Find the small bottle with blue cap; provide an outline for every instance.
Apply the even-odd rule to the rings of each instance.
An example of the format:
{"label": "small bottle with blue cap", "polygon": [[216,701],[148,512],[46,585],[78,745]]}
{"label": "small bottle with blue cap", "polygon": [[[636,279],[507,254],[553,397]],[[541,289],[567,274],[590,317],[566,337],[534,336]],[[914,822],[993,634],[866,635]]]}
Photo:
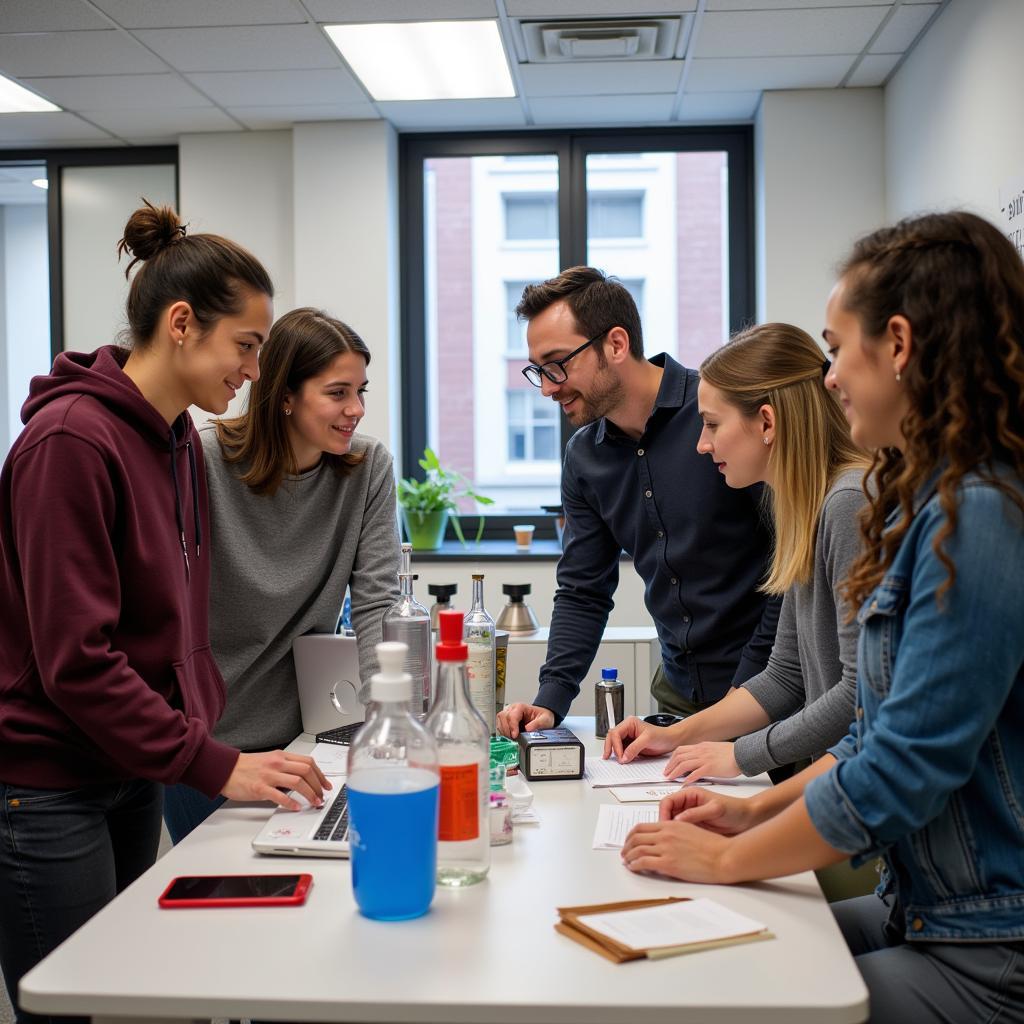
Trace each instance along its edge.
{"label": "small bottle with blue cap", "polygon": [[595,734],[599,737],[607,736],[608,731],[624,720],[624,687],[615,668],[602,668],[601,678],[595,685]]}

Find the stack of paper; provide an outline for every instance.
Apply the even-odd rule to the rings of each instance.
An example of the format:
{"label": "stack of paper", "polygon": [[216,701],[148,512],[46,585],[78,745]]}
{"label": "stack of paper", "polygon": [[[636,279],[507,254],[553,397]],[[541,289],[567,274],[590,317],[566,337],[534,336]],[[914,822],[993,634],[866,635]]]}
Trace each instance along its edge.
{"label": "stack of paper", "polygon": [[593,842],[593,849],[612,850],[621,849],[627,836],[633,827],[640,823],[656,822],[658,818],[658,807],[649,805],[623,807],[610,804],[600,805],[598,819]]}
{"label": "stack of paper", "polygon": [[747,917],[709,899],[668,898],[559,909],[560,922],[554,926],[562,934],[617,963],[643,958],[655,959],[746,942],[775,938],[763,923]]}
{"label": "stack of paper", "polygon": [[[589,757],[585,759],[584,777],[593,788],[602,788],[640,785],[645,786],[681,784],[734,784],[739,780],[727,778],[707,777],[692,779],[683,774],[668,779],[664,773],[670,760],[670,756],[641,758],[624,765],[613,758]],[[674,785],[672,789],[678,789],[678,785]]]}

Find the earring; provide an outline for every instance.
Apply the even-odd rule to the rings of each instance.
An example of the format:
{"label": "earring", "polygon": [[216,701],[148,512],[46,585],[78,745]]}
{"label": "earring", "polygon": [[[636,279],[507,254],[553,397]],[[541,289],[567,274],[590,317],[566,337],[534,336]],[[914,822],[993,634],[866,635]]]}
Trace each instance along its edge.
{"label": "earring", "polygon": [[896,371],[895,376],[896,381],[899,382],[901,381],[901,375],[899,371]]}
{"label": "earring", "polygon": [[766,437],[762,439],[765,446],[769,446],[771,442],[770,442],[769,438]]}
{"label": "earring", "polygon": [[291,414],[291,409],[286,407],[283,411],[286,416],[290,416]]}
{"label": "earring", "polygon": [[179,347],[183,347],[183,338],[179,338],[177,342],[177,343]]}

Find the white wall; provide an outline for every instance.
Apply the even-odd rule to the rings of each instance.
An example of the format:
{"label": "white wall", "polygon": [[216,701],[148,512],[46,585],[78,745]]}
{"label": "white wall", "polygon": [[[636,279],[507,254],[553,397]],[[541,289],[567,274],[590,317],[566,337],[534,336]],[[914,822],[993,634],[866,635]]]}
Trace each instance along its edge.
{"label": "white wall", "polygon": [[833,269],[856,237],[883,224],[885,218],[884,133],[883,93],[880,89],[782,91],[764,93],[755,125],[755,183],[758,322],[779,321],[794,323],[818,339],[827,297],[834,282]]}
{"label": "white wall", "polygon": [[1,207],[3,232],[0,236],[0,249],[6,254],[0,264],[0,290],[6,294],[1,308],[4,322],[0,326],[0,346],[5,350],[2,360],[5,372],[2,376],[4,392],[0,398],[0,407],[6,407],[5,423],[0,424],[0,457],[4,456],[22,428],[19,411],[27,396],[29,380],[34,376],[47,373],[51,365],[50,342],[47,212],[46,204],[21,204]]}
{"label": "white wall", "polygon": [[371,350],[370,389],[362,430],[382,440],[398,458],[399,336],[398,177],[397,133],[387,122],[354,121],[295,125],[293,146],[295,275],[296,305],[320,307],[349,324],[358,332]]}
{"label": "white wall", "polygon": [[999,188],[1010,180],[1024,177],[1024,133],[1021,129],[1021,100],[1024,95],[1024,61],[1020,52],[1024,33],[1024,4],[1019,0],[952,0],[886,87],[885,131],[888,217],[892,219],[924,211],[961,207],[999,221]]}
{"label": "white wall", "polygon": [[[275,311],[278,315],[295,307],[292,147],[291,130],[244,133],[209,133],[181,136],[179,144],[179,175],[180,215],[192,233],[213,233],[222,235],[249,249],[265,265],[275,286]],[[233,399],[225,415],[234,417],[244,409],[248,394],[247,386]],[[198,425],[211,417],[194,406],[190,412]]]}

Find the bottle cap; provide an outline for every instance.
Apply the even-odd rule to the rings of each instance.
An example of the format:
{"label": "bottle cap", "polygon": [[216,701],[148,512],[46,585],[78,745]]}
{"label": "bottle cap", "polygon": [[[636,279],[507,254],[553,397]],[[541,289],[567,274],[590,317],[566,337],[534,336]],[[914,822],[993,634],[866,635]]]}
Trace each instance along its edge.
{"label": "bottle cap", "polygon": [[449,600],[457,591],[457,584],[452,583],[448,584],[429,584],[427,589],[429,594],[441,600]]}
{"label": "bottle cap", "polygon": [[370,700],[382,702],[409,701],[412,695],[412,676],[403,670],[409,648],[405,643],[395,642],[384,642],[376,645],[376,650],[380,671],[372,676],[370,682]]}
{"label": "bottle cap", "polygon": [[438,613],[439,640],[435,648],[437,662],[465,662],[468,657],[468,647],[463,640],[463,627],[464,615],[461,611],[445,610]]}
{"label": "bottle cap", "polygon": [[523,597],[531,593],[531,584],[504,584],[502,588],[502,593],[509,597],[512,603],[522,602]]}
{"label": "bottle cap", "polygon": [[602,668],[602,680],[617,680],[617,669],[613,668]]}

